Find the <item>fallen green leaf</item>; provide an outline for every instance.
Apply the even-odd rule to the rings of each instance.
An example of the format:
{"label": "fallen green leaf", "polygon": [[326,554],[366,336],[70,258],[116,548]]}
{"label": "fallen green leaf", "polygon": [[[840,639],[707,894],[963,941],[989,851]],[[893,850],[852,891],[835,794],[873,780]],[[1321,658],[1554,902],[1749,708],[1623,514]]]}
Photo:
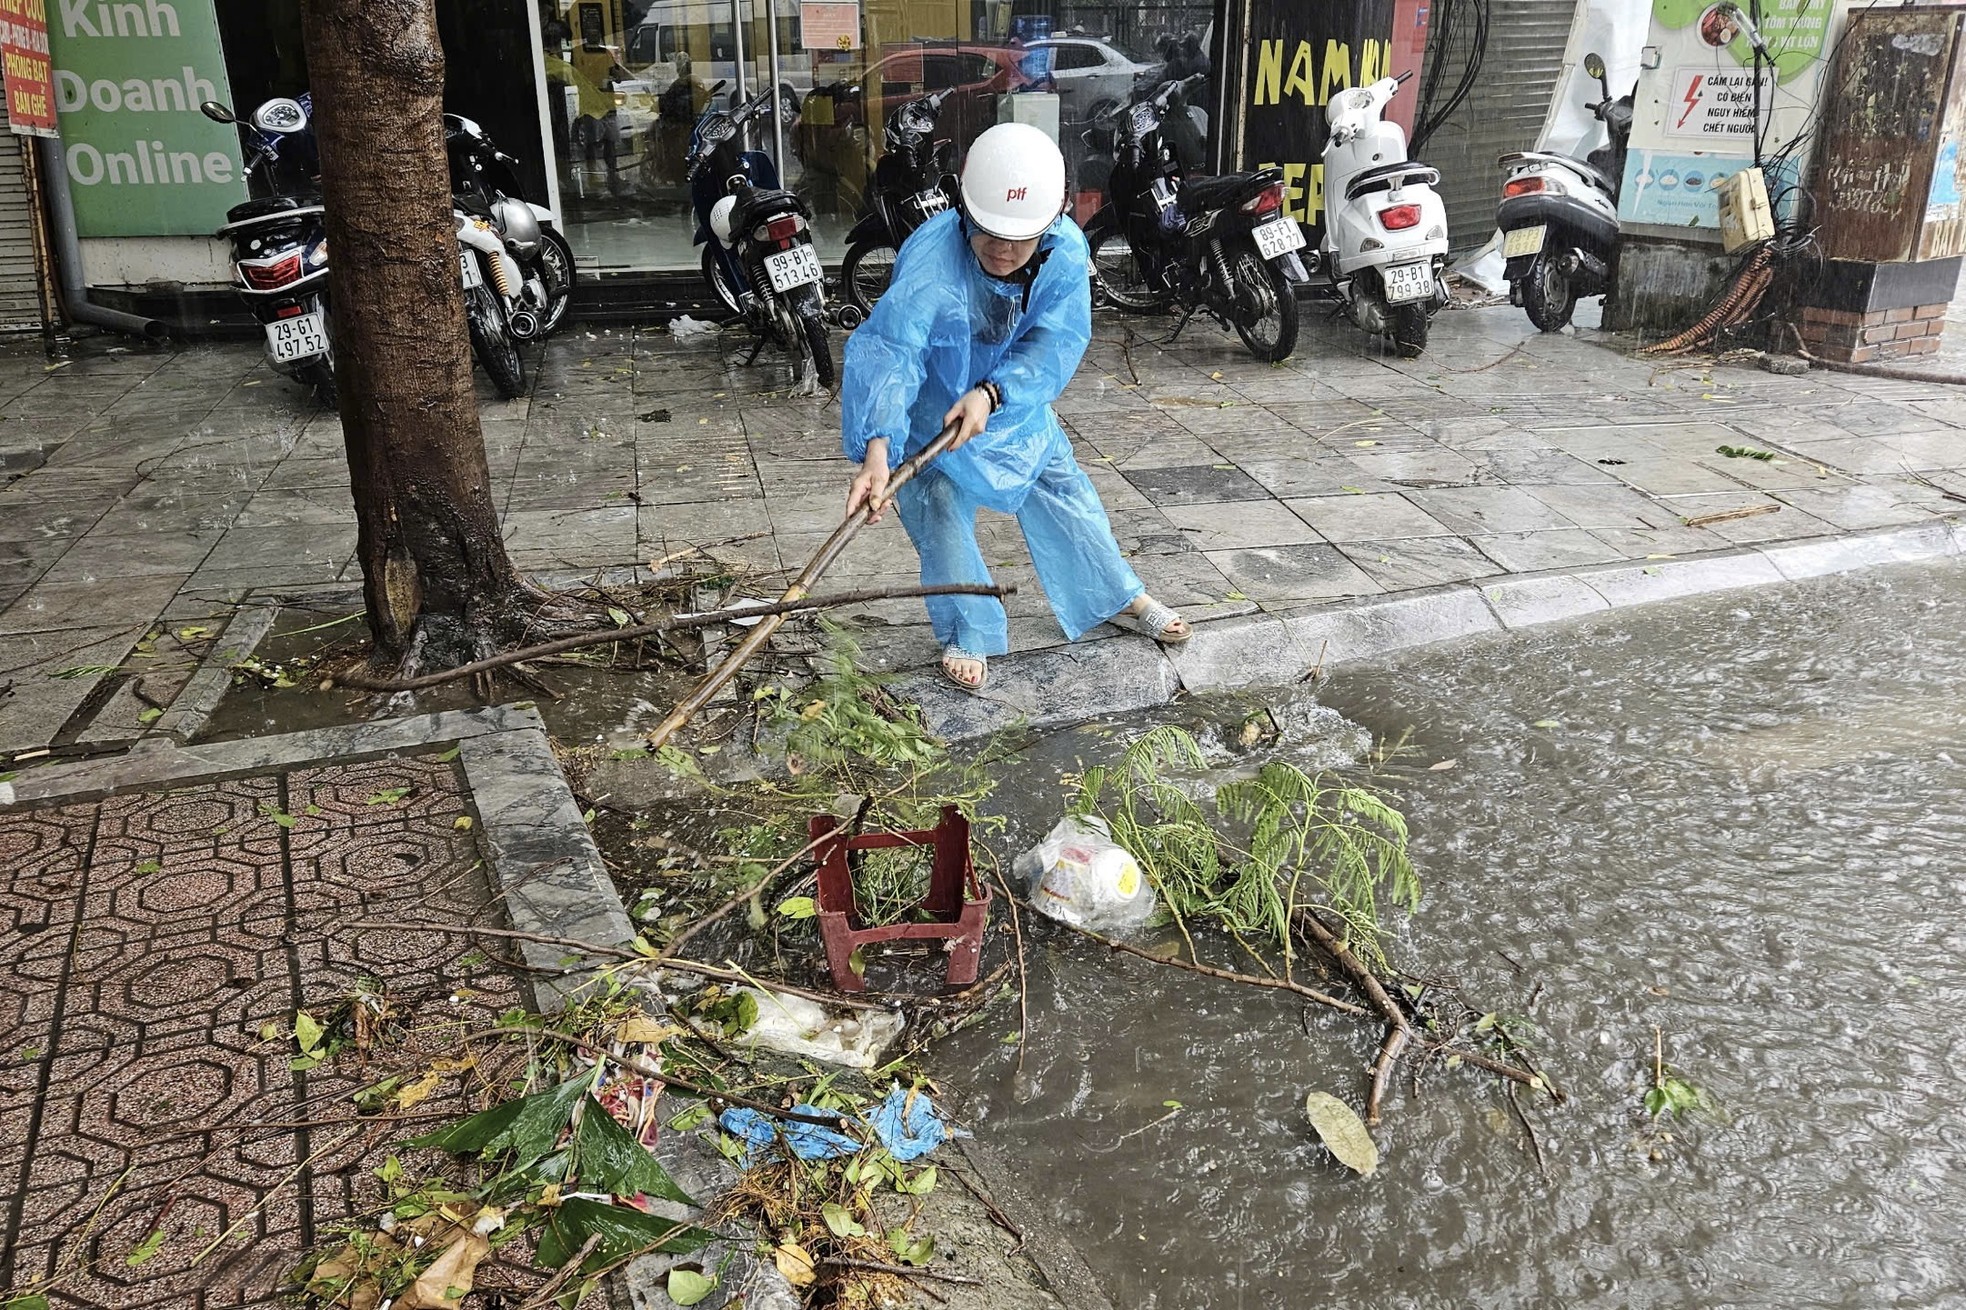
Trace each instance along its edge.
{"label": "fallen green leaf", "polygon": [[934,1254],[935,1243],[932,1235],[911,1241],[907,1231],[898,1229],[890,1236],[890,1248],[901,1262],[912,1267],[918,1267],[928,1262]]}
{"label": "fallen green leaf", "polygon": [[866,1231],[865,1226],[855,1219],[852,1212],[844,1205],[837,1202],[825,1202],[821,1208],[822,1219],[835,1237],[864,1236]]}
{"label": "fallen green leaf", "polygon": [[798,920],[814,918],[816,914],[816,903],[813,897],[791,897],[779,903],[775,910],[778,914],[789,919]]}
{"label": "fallen green leaf", "polygon": [[318,1057],[324,1032],[323,1026],[305,1011],[296,1011],[293,1033],[299,1050],[303,1055]]}
{"label": "fallen green leaf", "polygon": [[1561,726],[1560,721],[1552,719],[1542,719],[1534,722],[1531,726],[1540,729],[1554,729]]}
{"label": "fallen green leaf", "polygon": [[693,1306],[707,1298],[718,1285],[716,1278],[676,1266],[669,1271],[666,1286],[667,1295],[671,1301],[680,1306]]}
{"label": "fallen green leaf", "polygon": [[393,805],[408,797],[413,789],[408,786],[399,786],[384,789],[366,798],[366,804],[370,806]]}
{"label": "fallen green leaf", "polygon": [[132,872],[138,875],[147,875],[161,872],[162,866],[160,861],[154,859],[141,862],[133,867]]}
{"label": "fallen green leaf", "polygon": [[1377,1169],[1379,1161],[1378,1150],[1363,1122],[1348,1106],[1330,1094],[1314,1091],[1307,1095],[1305,1111],[1320,1139],[1339,1161],[1362,1176],[1369,1176]]}
{"label": "fallen green leaf", "polygon": [[449,750],[435,757],[437,763],[448,763],[457,760],[461,753],[461,746],[454,746]]}
{"label": "fallen green leaf", "polygon": [[619,1198],[631,1200],[638,1195],[659,1197],[692,1207],[695,1203],[666,1172],[653,1155],[599,1103],[590,1099],[585,1105],[574,1141],[574,1153],[582,1188],[591,1189],[597,1184]]}
{"label": "fallen green leaf", "polygon": [[561,1268],[579,1252],[591,1236],[601,1238],[580,1268],[582,1273],[593,1273],[648,1250],[669,1254],[687,1254],[702,1249],[714,1236],[701,1229],[647,1213],[628,1206],[611,1205],[587,1198],[572,1198],[551,1209],[540,1233],[535,1257],[538,1264],[549,1269]]}
{"label": "fallen green leaf", "polygon": [[131,1267],[141,1266],[155,1256],[164,1244],[166,1234],[159,1229],[150,1233],[126,1258],[126,1264]]}

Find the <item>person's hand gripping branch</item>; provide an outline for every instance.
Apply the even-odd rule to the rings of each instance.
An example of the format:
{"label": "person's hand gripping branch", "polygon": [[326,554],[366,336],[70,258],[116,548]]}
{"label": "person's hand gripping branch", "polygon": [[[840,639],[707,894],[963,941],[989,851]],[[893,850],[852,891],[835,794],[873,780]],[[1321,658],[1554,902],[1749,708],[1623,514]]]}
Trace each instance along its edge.
{"label": "person's hand gripping branch", "polygon": [[951,450],[957,449],[984,430],[989,417],[999,405],[998,395],[990,382],[979,384],[959,397],[954,405],[943,418],[944,428],[960,419],[960,429],[950,445]]}
{"label": "person's hand gripping branch", "polygon": [[849,485],[847,496],[846,512],[849,516],[864,506],[870,511],[869,522],[879,522],[885,513],[887,488],[890,478],[888,459],[888,441],[884,438],[871,438],[868,443],[866,453],[861,466]]}

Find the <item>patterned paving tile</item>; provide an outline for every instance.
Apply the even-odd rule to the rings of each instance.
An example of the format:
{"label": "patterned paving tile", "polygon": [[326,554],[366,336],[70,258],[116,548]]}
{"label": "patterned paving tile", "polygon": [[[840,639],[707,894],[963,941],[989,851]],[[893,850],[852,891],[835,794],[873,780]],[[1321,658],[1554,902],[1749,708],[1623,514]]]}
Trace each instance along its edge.
{"label": "patterned paving tile", "polygon": [[[396,1134],[351,1114],[347,1098],[391,1060],[403,1064],[526,999],[522,988],[466,936],[360,929],[354,923],[412,917],[479,921],[490,897],[472,835],[454,823],[471,809],[454,765],[432,755],[337,764],[168,791],[121,794],[91,805],[0,813],[0,1288],[42,1284],[55,1307],[214,1310],[281,1303],[280,1282],[304,1250],[378,1201],[370,1173]],[[393,1005],[426,1004],[404,1045],[310,1070],[292,1070],[290,1039],[261,1037],[264,1024],[285,1031],[298,1008],[326,1017],[355,993],[384,986]],[[155,1255],[132,1265],[130,1255],[161,1232]]]}

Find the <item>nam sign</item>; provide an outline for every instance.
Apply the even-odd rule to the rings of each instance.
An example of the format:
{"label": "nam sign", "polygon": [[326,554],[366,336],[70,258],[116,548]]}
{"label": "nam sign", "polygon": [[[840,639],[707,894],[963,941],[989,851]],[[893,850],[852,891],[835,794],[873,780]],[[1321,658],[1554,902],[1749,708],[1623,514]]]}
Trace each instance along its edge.
{"label": "nam sign", "polygon": [[49,0],[55,100],[80,236],[209,235],[225,221],[226,209],[246,196],[237,129],[205,119],[197,108],[204,100],[230,100],[212,0]]}

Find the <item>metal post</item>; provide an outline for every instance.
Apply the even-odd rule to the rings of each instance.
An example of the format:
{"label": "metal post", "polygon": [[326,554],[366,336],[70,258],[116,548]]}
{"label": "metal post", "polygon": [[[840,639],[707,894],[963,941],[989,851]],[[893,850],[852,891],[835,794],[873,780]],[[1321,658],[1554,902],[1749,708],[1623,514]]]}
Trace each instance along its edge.
{"label": "metal post", "polygon": [[785,158],[783,110],[782,98],[778,92],[780,80],[780,54],[776,16],[776,0],[762,0],[765,13],[767,35],[768,69],[766,85],[771,93],[771,110],[774,148],[773,155],[781,187],[789,184]]}
{"label": "metal post", "polygon": [[732,105],[740,104],[748,98],[746,70],[746,52],[744,36],[744,17],[743,12],[745,0],[731,0],[731,9],[733,17],[734,49],[734,74],[735,94]]}

